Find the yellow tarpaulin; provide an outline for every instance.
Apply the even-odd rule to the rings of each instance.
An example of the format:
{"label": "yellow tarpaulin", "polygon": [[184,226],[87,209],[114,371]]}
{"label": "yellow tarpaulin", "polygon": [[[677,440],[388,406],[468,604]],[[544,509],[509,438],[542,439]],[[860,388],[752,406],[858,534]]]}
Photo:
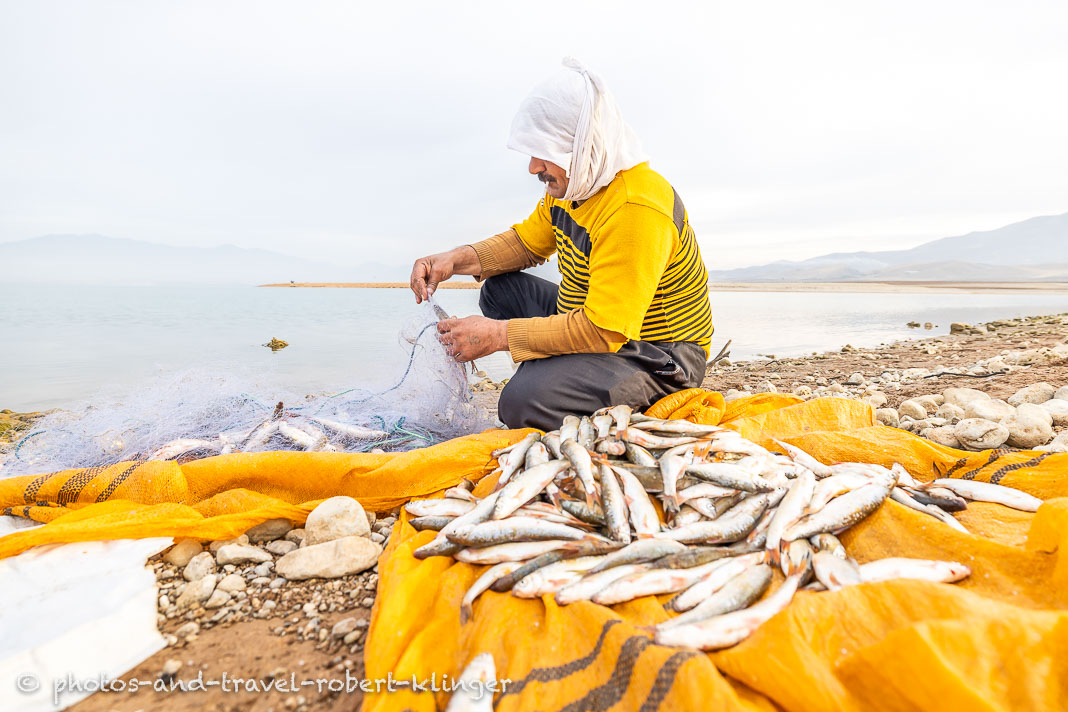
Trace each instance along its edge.
{"label": "yellow tarpaulin", "polygon": [[[458,612],[461,598],[483,569],[440,557],[419,561],[411,553],[434,535],[399,525],[379,566],[379,593],[365,654],[367,676],[430,679],[432,673],[456,676],[476,653],[492,652],[500,679],[512,680],[496,701],[496,710],[789,710],[798,712],[866,710],[1064,710],[1068,705],[1068,563],[1057,551],[1068,541],[1068,497],[1068,471],[1068,456],[1036,453],[969,453],[940,447],[904,432],[876,425],[869,405],[841,399],[801,400],[790,396],[764,395],[726,403],[719,394],[696,390],[674,395],[649,409],[652,415],[720,423],[770,447],[772,436],[799,445],[824,461],[903,462],[919,480],[944,475],[1002,482],[1048,500],[1034,515],[984,503],[973,503],[959,518],[975,534],[966,535],[891,500],[841,538],[860,563],[889,556],[957,560],[969,565],[973,575],[956,585],[903,581],[859,585],[833,593],[801,592],[788,607],[736,648],[709,654],[657,646],[643,627],[669,618],[658,599],[648,597],[610,608],[587,602],[559,608],[550,597],[530,601],[487,591],[475,603],[473,620],[461,626]],[[366,712],[441,709],[449,696],[405,691],[367,696]],[[488,478],[475,491],[481,495],[492,488]]]}
{"label": "yellow tarpaulin", "polygon": [[[483,569],[441,557],[417,561],[411,551],[430,540],[434,532],[414,532],[403,515],[379,564],[379,590],[365,652],[366,677],[423,680],[454,678],[476,653],[492,652],[499,678],[512,680],[496,703],[498,710],[958,710],[1068,710],[1068,558],[1059,556],[1068,538],[1068,454],[956,451],[875,423],[870,406],[843,399],[801,400],[771,393],[725,403],[719,394],[696,389],[669,397],[649,410],[653,415],[724,424],[769,447],[775,438],[799,445],[823,461],[902,462],[919,480],[945,476],[1000,482],[1047,500],[1035,515],[977,502],[957,516],[973,534],[962,533],[890,501],[841,537],[860,563],[889,556],[958,560],[972,568],[972,576],[955,585],[900,581],[856,586],[833,593],[800,592],[789,606],[736,648],[709,654],[654,645],[646,627],[670,616],[652,596],[610,608],[586,602],[561,608],[550,599],[532,601],[487,591],[475,604],[473,620],[460,626],[459,599]],[[264,520],[283,516],[299,524],[319,499],[346,493],[376,511],[436,493],[466,477],[479,481],[479,495],[492,489],[492,451],[524,436],[529,431],[491,431],[415,452],[392,455],[277,453],[222,456],[179,465],[165,462],[135,463],[0,481],[0,507],[50,524],[0,538],[0,556],[9,556],[39,544],[96,539],[169,535],[227,539]],[[366,696],[366,711],[443,708],[447,693],[401,691]]]}

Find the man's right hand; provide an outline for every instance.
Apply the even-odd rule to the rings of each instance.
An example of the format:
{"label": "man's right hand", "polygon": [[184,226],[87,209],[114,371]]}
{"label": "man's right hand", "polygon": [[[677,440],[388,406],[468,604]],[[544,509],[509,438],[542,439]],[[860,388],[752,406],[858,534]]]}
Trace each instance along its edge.
{"label": "man's right hand", "polygon": [[411,274],[410,285],[418,304],[431,297],[439,284],[458,274],[474,275],[479,273],[480,266],[474,249],[469,246],[462,246],[449,251],[420,258],[415,261]]}

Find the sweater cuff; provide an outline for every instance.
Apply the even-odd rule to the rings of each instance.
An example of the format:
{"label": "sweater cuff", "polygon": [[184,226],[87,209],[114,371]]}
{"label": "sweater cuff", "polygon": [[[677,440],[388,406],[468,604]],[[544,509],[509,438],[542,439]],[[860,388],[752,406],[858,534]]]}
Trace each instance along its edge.
{"label": "sweater cuff", "polygon": [[538,358],[537,354],[530,348],[529,341],[531,319],[527,318],[508,319],[507,329],[508,343],[511,359],[517,363]]}
{"label": "sweater cuff", "polygon": [[493,242],[491,238],[470,245],[476,253],[480,264],[480,273],[476,276],[476,280],[481,281],[487,274],[491,275],[499,273],[501,269],[500,263],[493,247]]}

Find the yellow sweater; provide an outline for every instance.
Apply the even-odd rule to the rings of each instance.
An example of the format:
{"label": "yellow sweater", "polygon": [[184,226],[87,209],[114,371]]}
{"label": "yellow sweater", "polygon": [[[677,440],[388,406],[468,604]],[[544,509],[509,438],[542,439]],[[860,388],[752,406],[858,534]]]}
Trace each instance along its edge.
{"label": "yellow sweater", "polygon": [[473,246],[483,265],[483,278],[497,272],[525,268],[556,253],[561,276],[556,316],[509,320],[509,346],[513,360],[519,361],[563,353],[616,351],[628,340],[694,342],[708,352],[713,329],[707,291],[707,274],[681,199],[671,186],[645,163],[619,173],[610,184],[580,205],[545,196],[529,219],[512,227],[525,249],[521,251],[508,232]]}

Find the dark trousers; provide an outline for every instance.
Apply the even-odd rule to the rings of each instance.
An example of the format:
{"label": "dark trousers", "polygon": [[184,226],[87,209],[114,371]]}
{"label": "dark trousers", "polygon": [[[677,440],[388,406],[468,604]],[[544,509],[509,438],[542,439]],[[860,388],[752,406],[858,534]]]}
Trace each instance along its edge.
{"label": "dark trousers", "polygon": [[[659,342],[629,341],[616,353],[590,354],[567,354],[523,362],[501,393],[498,406],[498,417],[511,428],[533,427],[545,430],[557,429],[566,414],[585,415],[605,406],[625,404],[642,410],[664,396],[685,389],[699,386],[703,380],[707,358],[703,348],[691,342]],[[541,317],[555,314],[558,286],[546,280],[520,272],[492,276],[482,285],[479,304],[484,315],[493,319]]]}

